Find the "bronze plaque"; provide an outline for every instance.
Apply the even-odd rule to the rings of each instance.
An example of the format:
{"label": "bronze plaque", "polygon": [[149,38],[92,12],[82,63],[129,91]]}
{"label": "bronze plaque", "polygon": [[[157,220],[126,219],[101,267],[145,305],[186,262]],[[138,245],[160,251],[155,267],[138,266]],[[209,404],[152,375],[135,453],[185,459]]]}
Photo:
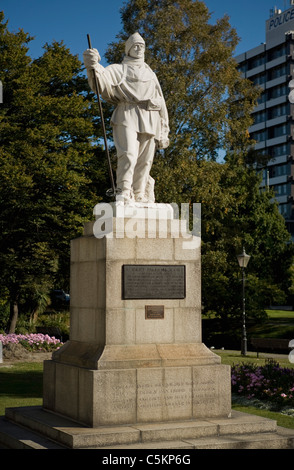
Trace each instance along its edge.
{"label": "bronze plaque", "polygon": [[185,265],[122,265],[122,299],[184,299],[186,296],[186,274]]}
{"label": "bronze plaque", "polygon": [[145,319],[164,319],[164,307],[163,305],[161,306],[145,306]]}

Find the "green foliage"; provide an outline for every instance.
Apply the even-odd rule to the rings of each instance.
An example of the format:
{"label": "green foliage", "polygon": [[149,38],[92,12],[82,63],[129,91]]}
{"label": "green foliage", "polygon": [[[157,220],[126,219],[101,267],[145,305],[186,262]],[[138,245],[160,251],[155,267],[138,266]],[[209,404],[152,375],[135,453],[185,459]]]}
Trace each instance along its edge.
{"label": "green foliage", "polygon": [[69,338],[70,324],[70,316],[69,311],[54,312],[50,311],[38,317],[37,326],[46,327],[54,327],[60,330],[63,341],[65,342],[65,338]]}
{"label": "green foliage", "polygon": [[[33,61],[27,55],[27,45],[31,39],[25,32],[10,33],[4,20],[4,15],[0,12],[0,78],[3,84],[3,103],[0,109],[0,220],[1,227],[0,244],[1,284],[9,291],[9,299],[13,308],[12,317],[17,316],[18,307],[28,296],[35,300],[38,308],[44,308],[49,290],[55,284],[68,288],[69,241],[81,233],[83,222],[90,217],[94,206],[101,198],[105,185],[105,165],[102,150],[95,142],[101,133],[94,116],[97,111],[79,60],[61,43],[45,44],[43,56]],[[98,180],[101,186],[95,186]],[[9,327],[15,329],[15,324]]]}
{"label": "green foliage", "polygon": [[[260,179],[255,167],[267,160],[254,152],[247,129],[252,123],[251,114],[260,91],[239,74],[233,55],[238,39],[226,16],[212,24],[210,14],[204,2],[188,0],[129,0],[121,10],[123,28],[116,43],[111,44],[106,55],[110,63],[122,61],[125,40],[137,30],[146,40],[146,61],[156,73],[162,86],[170,118],[170,147],[156,152],[152,173],[156,181],[155,189],[157,202],[202,204],[202,277],[204,313],[213,313],[221,322],[221,328],[236,328],[241,312],[241,275],[236,256],[243,246],[252,257],[246,272],[247,307],[249,318],[259,322],[263,319],[265,305],[280,303],[293,291],[293,246],[271,192],[259,190]],[[30,304],[32,316],[42,314],[50,288],[54,285],[68,290],[69,258],[69,241],[80,234],[83,223],[91,215],[94,205],[103,198],[108,187],[106,160],[101,148],[95,143],[101,136],[97,108],[79,60],[61,43],[45,44],[42,56],[32,61],[28,55],[28,45],[32,38],[22,31],[10,33],[0,12],[0,76],[4,91],[4,102],[0,109],[0,255],[1,271],[0,276],[1,298],[11,302],[11,319],[17,315],[18,308]],[[110,136],[109,123],[110,107],[105,106],[107,130]],[[216,162],[220,149],[225,152],[225,162]]]}
{"label": "green foliage", "polygon": [[[236,258],[243,245],[252,257],[247,272],[247,307],[249,317],[259,321],[267,317],[263,309],[270,304],[283,301],[287,298],[291,284],[289,273],[293,260],[293,247],[283,219],[273,201],[273,193],[260,191],[260,177],[255,170],[269,159],[255,152],[247,129],[252,123],[251,115],[260,92],[251,82],[243,78],[237,69],[234,53],[238,38],[226,15],[212,24],[211,15],[204,2],[188,0],[128,0],[121,10],[122,28],[117,42],[111,44],[106,55],[109,62],[120,62],[124,52],[124,44],[129,35],[138,31],[146,41],[146,61],[157,74],[165,97],[170,120],[170,146],[163,151],[157,152],[152,171],[155,181],[156,199],[161,202],[190,203],[202,203],[202,292],[204,313],[211,313],[221,319],[222,328],[234,329],[238,323],[242,307],[241,273]],[[221,148],[225,155],[225,162],[217,163],[217,157]]]}
{"label": "green foliage", "polygon": [[233,54],[238,41],[236,31],[230,26],[228,16],[218,20],[215,25],[211,24],[211,16],[204,2],[188,0],[163,0],[159,1],[149,0],[130,0],[122,9],[121,13],[123,28],[118,37],[119,41],[110,45],[106,55],[109,62],[121,61],[124,49],[124,41],[135,31],[139,31],[146,43],[146,61],[157,74],[163,90],[169,114],[171,131],[170,136],[171,144],[164,152],[158,153],[153,170],[156,177],[158,197],[164,201],[168,199],[177,202],[175,198],[182,198],[189,189],[189,183],[186,179],[188,174],[195,175],[194,162],[205,159],[216,160],[219,149],[243,148],[248,144],[249,138],[247,130],[252,121],[250,113],[260,92],[248,81],[243,79],[237,70]]}
{"label": "green foliage", "polygon": [[[204,312],[212,311],[224,320],[241,316],[242,302],[242,276],[236,257],[242,250],[242,246],[246,247],[246,252],[252,256],[246,271],[246,310],[249,317],[258,321],[266,317],[264,310],[267,305],[278,304],[283,304],[287,301],[291,280],[289,275],[293,260],[293,246],[283,218],[279,213],[277,204],[273,200],[273,194],[268,191],[260,191],[260,180],[255,170],[243,165],[210,163],[209,173],[205,172],[205,186],[208,190],[203,189],[203,182],[198,188],[198,197],[205,197],[202,201],[202,264]],[[210,173],[211,167],[214,167],[214,174]],[[205,164],[201,166],[208,170]]]}
{"label": "green foliage", "polygon": [[293,368],[280,367],[279,363],[272,359],[268,359],[263,366],[258,366],[254,363],[238,364],[232,367],[232,392],[238,396],[243,396],[247,398],[264,402],[270,402],[272,410],[279,410],[285,407],[291,408],[293,413],[294,397],[294,372]]}

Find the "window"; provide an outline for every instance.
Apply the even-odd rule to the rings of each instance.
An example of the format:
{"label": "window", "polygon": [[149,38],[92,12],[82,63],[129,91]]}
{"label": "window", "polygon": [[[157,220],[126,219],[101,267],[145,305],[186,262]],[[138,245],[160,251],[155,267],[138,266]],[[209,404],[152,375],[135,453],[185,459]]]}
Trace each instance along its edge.
{"label": "window", "polygon": [[288,50],[287,44],[283,44],[275,48],[271,49],[267,51],[267,61],[270,61],[278,58],[282,56],[287,54],[287,50]]}
{"label": "window", "polygon": [[261,85],[265,83],[266,81],[266,74],[264,73],[262,74],[256,75],[252,80],[255,86],[256,85]]}
{"label": "window", "polygon": [[268,81],[273,80],[280,77],[285,75],[288,73],[288,69],[287,64],[283,64],[283,65],[269,69],[267,73],[267,79]]}
{"label": "window", "polygon": [[258,98],[257,101],[258,105],[261,104],[265,103],[267,100],[267,95],[264,91]]}
{"label": "window", "polygon": [[270,178],[272,178],[287,175],[291,176],[291,164],[289,163],[286,164],[269,167],[269,174]]}
{"label": "window", "polygon": [[290,110],[289,109],[288,103],[284,103],[284,104],[271,108],[268,111],[268,119],[272,119],[283,116],[288,114]]}
{"label": "window", "polygon": [[285,155],[288,155],[289,153],[288,145],[286,144],[282,144],[280,145],[274,146],[269,148],[268,151],[268,152],[272,158],[273,156],[273,158]]}
{"label": "window", "polygon": [[279,211],[285,218],[289,219],[291,218],[292,210],[292,205],[290,204],[280,204],[279,207]]}
{"label": "window", "polygon": [[276,185],[275,184],[274,189],[276,196],[290,196],[291,194],[291,185],[289,184],[282,184],[280,185]]}
{"label": "window", "polygon": [[263,131],[254,132],[251,134],[251,138],[257,142],[261,142],[266,140],[267,136],[266,135],[266,130],[261,130]]}
{"label": "window", "polygon": [[265,55],[263,54],[261,54],[248,60],[248,70],[250,70],[264,64],[265,62]]}
{"label": "window", "polygon": [[278,98],[282,96],[286,95],[289,93],[289,89],[287,85],[285,84],[283,84],[269,89],[267,93],[267,98],[268,100]]}
{"label": "window", "polygon": [[255,113],[253,117],[254,117],[254,124],[258,124],[266,121],[266,111],[263,111]]}
{"label": "window", "polygon": [[283,124],[281,125],[275,126],[268,128],[268,139],[270,139],[283,136],[288,134],[288,126],[287,124]]}
{"label": "window", "polygon": [[245,73],[247,70],[247,63],[245,62],[241,64],[239,64],[238,69],[241,73]]}

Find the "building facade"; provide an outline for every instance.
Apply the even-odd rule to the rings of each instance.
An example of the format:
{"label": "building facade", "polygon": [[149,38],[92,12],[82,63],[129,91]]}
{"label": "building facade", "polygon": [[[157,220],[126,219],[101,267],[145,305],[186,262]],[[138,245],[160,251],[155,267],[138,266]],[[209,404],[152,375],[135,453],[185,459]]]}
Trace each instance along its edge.
{"label": "building facade", "polygon": [[263,171],[263,177],[262,186],[270,186],[274,190],[281,214],[285,217],[287,227],[294,239],[294,113],[294,106],[289,99],[290,90],[289,85],[294,76],[294,0],[291,0],[291,8],[284,11],[274,9],[266,23],[266,42],[236,57],[241,72],[255,84],[261,86],[262,92],[258,104],[253,113],[254,122],[249,130],[251,137],[257,142],[255,147],[260,153],[271,156],[267,167]]}

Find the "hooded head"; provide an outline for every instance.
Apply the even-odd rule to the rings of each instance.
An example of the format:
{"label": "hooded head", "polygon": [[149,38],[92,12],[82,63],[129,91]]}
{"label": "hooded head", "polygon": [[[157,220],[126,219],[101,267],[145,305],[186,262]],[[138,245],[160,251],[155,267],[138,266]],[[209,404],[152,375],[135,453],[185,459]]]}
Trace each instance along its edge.
{"label": "hooded head", "polygon": [[125,44],[125,54],[128,56],[130,50],[133,45],[137,43],[140,43],[145,45],[145,41],[144,40],[138,32],[136,32],[129,37]]}

